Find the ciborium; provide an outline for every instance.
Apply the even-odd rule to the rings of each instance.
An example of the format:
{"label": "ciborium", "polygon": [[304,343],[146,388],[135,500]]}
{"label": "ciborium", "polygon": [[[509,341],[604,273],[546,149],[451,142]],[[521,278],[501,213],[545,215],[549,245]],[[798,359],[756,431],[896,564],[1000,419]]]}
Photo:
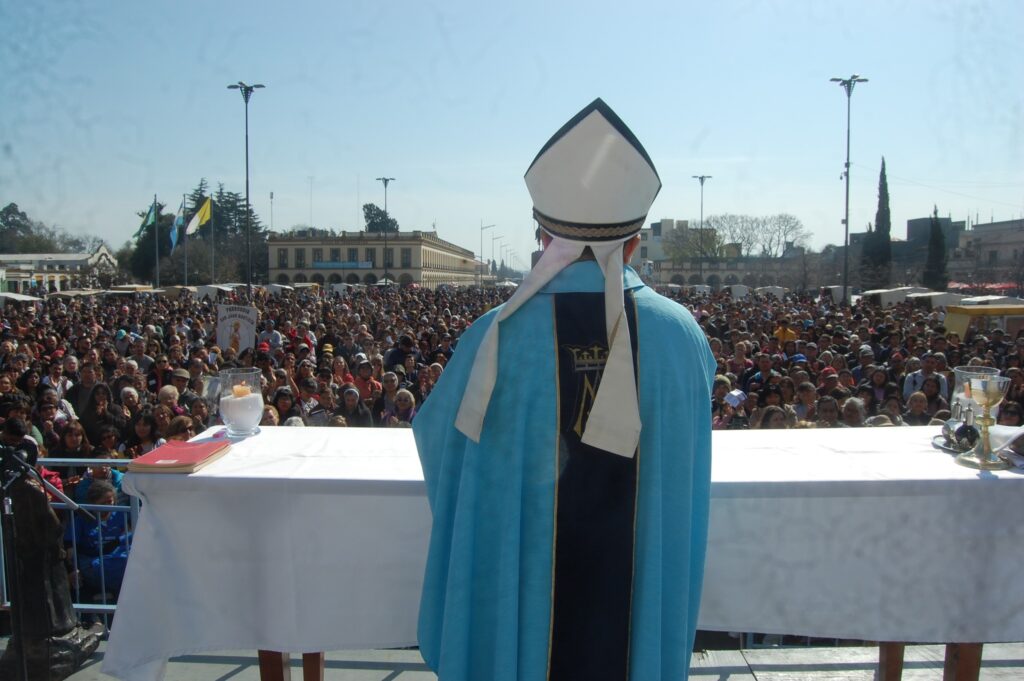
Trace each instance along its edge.
{"label": "ciborium", "polygon": [[996,423],[991,410],[1002,401],[1007,391],[1010,381],[1009,377],[995,376],[983,377],[971,376],[967,396],[982,408],[982,415],[976,419],[981,435],[979,442],[974,448],[957,456],[957,463],[970,468],[985,470],[1001,470],[1009,467],[1008,462],[995,455],[991,448],[989,433],[989,428]]}

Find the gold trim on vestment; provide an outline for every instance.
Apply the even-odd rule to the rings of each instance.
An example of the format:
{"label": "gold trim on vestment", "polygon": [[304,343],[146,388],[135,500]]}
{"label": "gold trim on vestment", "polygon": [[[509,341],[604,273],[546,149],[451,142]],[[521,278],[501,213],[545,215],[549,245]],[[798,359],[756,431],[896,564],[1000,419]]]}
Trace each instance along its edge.
{"label": "gold trim on vestment", "polygon": [[534,216],[538,223],[547,231],[554,235],[563,237],[572,240],[584,240],[588,239],[608,240],[630,236],[641,229],[647,216],[642,216],[630,222],[601,225],[579,225],[560,222],[543,214],[534,209]]}
{"label": "gold trim on vestment", "polygon": [[555,297],[550,295],[551,307],[551,316],[555,355],[554,370],[554,380],[556,415],[554,446],[554,465],[553,488],[554,499],[552,519],[551,566],[551,598],[550,603],[547,666],[545,677],[546,681],[550,681],[550,667],[553,649],[553,633],[555,598],[557,533],[558,524],[557,520],[558,506],[559,472],[559,455],[561,440],[561,410],[559,397],[560,393],[560,357],[558,339],[558,330]]}

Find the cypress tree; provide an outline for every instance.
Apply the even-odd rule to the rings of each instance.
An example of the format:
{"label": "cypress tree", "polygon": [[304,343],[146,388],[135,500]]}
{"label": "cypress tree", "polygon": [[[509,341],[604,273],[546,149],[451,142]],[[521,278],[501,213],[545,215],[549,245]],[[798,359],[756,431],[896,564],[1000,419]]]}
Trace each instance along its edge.
{"label": "cypress tree", "polygon": [[930,227],[930,232],[926,264],[922,277],[922,284],[928,288],[937,291],[946,291],[948,284],[948,276],[946,268],[947,260],[947,255],[944,236],[941,229],[936,206],[933,211]]}
{"label": "cypress tree", "polygon": [[877,259],[875,265],[878,275],[878,282],[881,287],[888,286],[891,280],[891,263],[892,259],[891,242],[891,218],[885,160],[883,156],[880,171],[878,190],[878,202],[875,220],[876,243],[874,249],[874,254]]}

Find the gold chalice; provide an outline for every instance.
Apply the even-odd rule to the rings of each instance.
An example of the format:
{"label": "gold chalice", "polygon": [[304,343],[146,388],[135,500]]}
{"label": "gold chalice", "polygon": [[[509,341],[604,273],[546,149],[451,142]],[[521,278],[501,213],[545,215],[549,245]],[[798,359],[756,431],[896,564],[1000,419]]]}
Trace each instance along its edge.
{"label": "gold chalice", "polygon": [[1000,470],[1009,468],[1009,463],[994,454],[990,446],[989,429],[995,422],[990,411],[1002,401],[1008,388],[1010,381],[1009,377],[995,376],[987,377],[970,377],[969,395],[983,410],[982,416],[975,418],[981,435],[977,445],[972,449],[957,456],[957,463],[970,468],[985,470]]}

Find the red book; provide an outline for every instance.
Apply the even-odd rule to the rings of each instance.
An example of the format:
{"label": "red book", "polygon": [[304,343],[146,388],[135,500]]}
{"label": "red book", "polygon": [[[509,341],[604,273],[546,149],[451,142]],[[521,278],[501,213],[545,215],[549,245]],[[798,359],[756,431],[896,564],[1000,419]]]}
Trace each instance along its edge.
{"label": "red book", "polygon": [[230,442],[223,440],[194,442],[170,441],[148,453],[133,460],[127,466],[128,472],[151,473],[193,473],[226,454],[230,448]]}

